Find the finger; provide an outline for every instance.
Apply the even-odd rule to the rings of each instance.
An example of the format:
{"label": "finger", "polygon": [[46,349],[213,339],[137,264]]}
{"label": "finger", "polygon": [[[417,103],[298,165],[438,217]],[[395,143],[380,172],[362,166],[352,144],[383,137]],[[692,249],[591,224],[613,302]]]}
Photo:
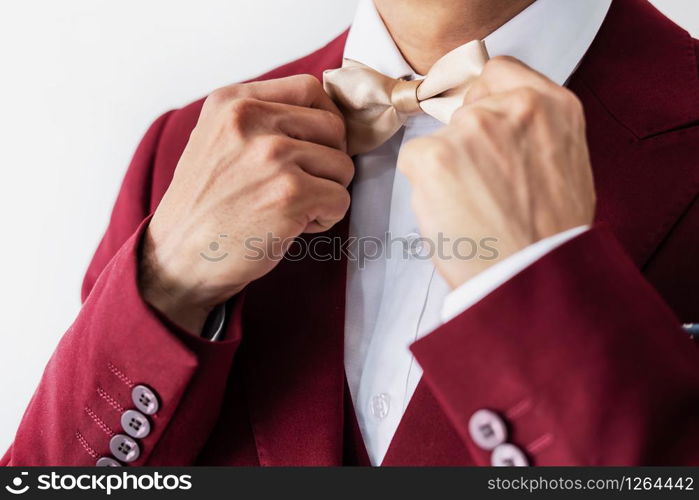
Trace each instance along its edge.
{"label": "finger", "polygon": [[326,231],[343,219],[350,205],[350,196],[348,191],[341,185],[336,182],[304,173],[308,196],[305,197],[299,207],[310,221],[304,232],[309,233],[316,233]]}
{"label": "finger", "polygon": [[463,106],[455,112],[451,119],[454,124],[469,119],[470,112],[487,111],[493,116],[505,119],[519,126],[529,125],[538,118],[545,118],[550,127],[557,128],[561,127],[570,128],[578,134],[585,134],[585,119],[582,106],[577,98],[573,93],[559,86],[555,91],[541,92],[530,87],[521,87],[509,91],[489,95],[469,104]]}
{"label": "finger", "polygon": [[518,119],[523,118],[526,111],[533,111],[537,97],[536,91],[526,87],[511,91],[494,94],[490,94],[460,108],[452,115],[452,123],[459,123],[469,119],[473,119],[473,115],[482,112],[487,112],[487,115],[479,114],[479,116],[490,116],[494,118],[504,118],[513,117]]}
{"label": "finger", "polygon": [[492,59],[487,62],[480,76],[471,86],[464,100],[464,104],[469,104],[493,94],[506,92],[524,87],[529,87],[544,92],[550,92],[559,86],[540,73],[534,70],[515,58],[501,56]]}
{"label": "finger", "polygon": [[293,151],[291,159],[303,170],[307,173],[313,176],[330,180],[335,182],[344,187],[348,186],[354,175],[354,165],[352,159],[344,152],[333,148],[301,141],[294,141]]}
{"label": "finger", "polygon": [[346,152],[346,137],[344,120],[339,116],[325,110],[306,108],[293,105],[274,103],[268,103],[275,127],[282,133],[293,138],[337,149]]}
{"label": "finger", "polygon": [[231,98],[251,97],[265,101],[320,109],[342,116],[338,109],[324,90],[320,81],[311,75],[294,75],[289,77],[231,85],[219,90],[229,94]]}

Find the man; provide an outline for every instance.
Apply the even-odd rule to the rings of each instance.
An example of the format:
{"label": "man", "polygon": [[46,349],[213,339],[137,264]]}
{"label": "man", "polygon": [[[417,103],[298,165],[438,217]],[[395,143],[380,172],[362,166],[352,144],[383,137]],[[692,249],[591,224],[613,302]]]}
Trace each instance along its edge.
{"label": "man", "polygon": [[[205,100],[163,115],[147,132],[128,171],[108,229],[86,275],[81,313],[58,345],[3,463],[13,465],[309,465],[378,464],[444,465],[699,464],[699,353],[681,324],[699,320],[699,207],[696,202],[699,179],[699,44],[643,0],[407,0],[363,0],[350,30],[319,51],[247,83],[216,90]],[[296,236],[310,248],[319,240],[381,239],[387,232],[410,242],[473,241],[496,250],[471,258],[418,251],[372,259],[302,257],[278,260]],[[469,69],[470,74],[429,96],[424,90]],[[265,251],[250,259],[251,241]],[[360,118],[379,109],[381,115],[361,123]],[[391,98],[379,107],[376,95]]]}

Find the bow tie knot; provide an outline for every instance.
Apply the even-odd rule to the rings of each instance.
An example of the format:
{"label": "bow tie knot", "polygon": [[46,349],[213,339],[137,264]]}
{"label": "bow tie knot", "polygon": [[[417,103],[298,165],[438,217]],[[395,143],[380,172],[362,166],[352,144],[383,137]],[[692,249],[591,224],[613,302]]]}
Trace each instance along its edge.
{"label": "bow tie knot", "polygon": [[356,61],[345,59],[341,68],[324,72],[324,88],[343,114],[347,125],[348,153],[353,155],[369,151],[381,145],[398,131],[408,116],[424,112],[447,124],[454,111],[462,105],[465,95],[473,80],[479,76],[489,57],[483,41],[473,41],[454,49],[436,61],[423,80],[394,79]]}
{"label": "bow tie knot", "polygon": [[420,102],[416,91],[422,82],[421,80],[411,80],[397,79],[392,89],[390,96],[390,102],[399,114],[406,115],[413,115],[421,112]]}

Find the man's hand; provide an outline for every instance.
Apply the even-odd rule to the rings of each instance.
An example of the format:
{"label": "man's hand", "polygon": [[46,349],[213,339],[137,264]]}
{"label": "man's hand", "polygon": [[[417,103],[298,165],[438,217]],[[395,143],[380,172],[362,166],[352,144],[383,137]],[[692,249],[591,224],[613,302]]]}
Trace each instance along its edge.
{"label": "man's hand", "polygon": [[293,238],[305,232],[313,233],[327,230],[343,217],[351,200],[346,189],[355,170],[346,150],[344,120],[315,77],[304,75],[276,80],[235,85],[215,91],[205,102],[197,125],[178,164],[172,181],[149,225],[142,248],[140,286],[143,298],[180,326],[198,333],[212,308],[237,293],[248,283],[266,274],[276,265]]}
{"label": "man's hand", "polygon": [[594,215],[595,196],[586,140],[582,106],[574,95],[512,58],[497,57],[490,61],[467,95],[463,106],[455,112],[449,125],[430,136],[415,139],[404,146],[397,165],[410,181],[413,189],[413,206],[424,237],[437,241],[439,234],[453,242],[459,238],[468,238],[477,242],[484,238],[496,238],[497,260],[484,260],[477,257],[467,260],[450,255],[446,257],[434,256],[437,269],[454,289],[491,265],[544,238],[574,227],[591,223]]}

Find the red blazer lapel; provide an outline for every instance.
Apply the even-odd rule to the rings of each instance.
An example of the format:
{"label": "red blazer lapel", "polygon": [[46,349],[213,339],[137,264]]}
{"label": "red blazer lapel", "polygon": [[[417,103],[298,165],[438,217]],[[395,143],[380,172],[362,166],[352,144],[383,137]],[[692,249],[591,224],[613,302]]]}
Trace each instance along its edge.
{"label": "red blazer lapel", "polygon": [[689,140],[683,133],[699,116],[699,81],[695,40],[644,0],[614,0],[605,22],[580,66],[569,82],[569,87],[582,99],[588,122],[588,137],[598,199],[597,220],[609,224],[616,236],[638,265],[643,266],[693,200],[699,183],[699,171],[697,164],[696,142]]}
{"label": "red blazer lapel", "polygon": [[[305,258],[298,262],[283,260],[272,274],[253,283],[246,292],[243,326],[246,336],[243,342],[246,384],[251,423],[261,465],[273,466],[290,465],[342,465],[344,379],[343,344],[346,259],[317,260]],[[339,239],[346,232],[347,223],[347,219],[325,236]]]}

